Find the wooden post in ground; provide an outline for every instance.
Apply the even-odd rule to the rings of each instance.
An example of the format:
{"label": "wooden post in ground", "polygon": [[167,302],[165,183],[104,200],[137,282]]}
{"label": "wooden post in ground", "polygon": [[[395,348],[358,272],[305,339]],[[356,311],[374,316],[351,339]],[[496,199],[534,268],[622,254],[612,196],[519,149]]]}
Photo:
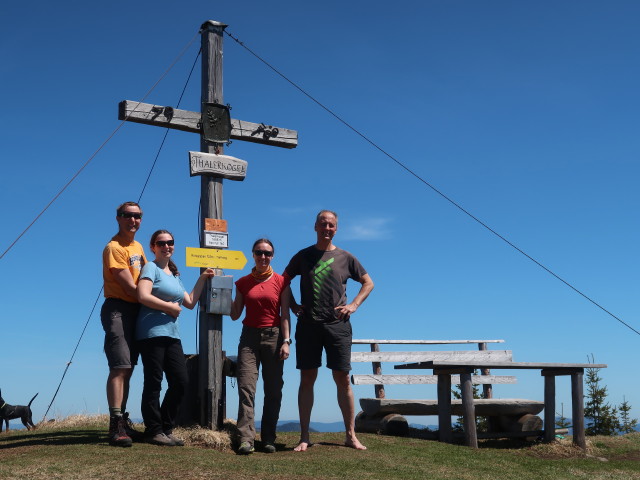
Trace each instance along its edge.
{"label": "wooden post in ground", "polygon": [[451,420],[451,377],[450,373],[442,374],[435,372],[438,376],[437,390],[438,402],[438,413],[439,435],[439,441],[449,443],[451,443],[453,439]]}
{"label": "wooden post in ground", "polygon": [[[497,417],[487,417],[487,421],[488,427],[489,432],[494,432],[499,431]],[[493,398],[493,388],[492,384],[483,384],[483,393],[482,397],[485,399],[489,399]],[[481,342],[477,344],[480,351],[487,351],[487,342]],[[480,370],[480,375],[490,375],[490,369],[484,368]]]}
{"label": "wooden post in ground", "polygon": [[[492,384],[483,384],[483,398],[488,399],[493,398],[492,388]],[[482,342],[478,344],[478,346],[480,351],[487,351],[487,343]],[[490,369],[482,368],[480,371],[481,375],[490,375]]]}
{"label": "wooden post in ground", "polygon": [[460,373],[462,403],[464,424],[465,442],[469,447],[478,448],[477,437],[477,433],[473,393],[473,389],[471,379],[471,374],[472,370]]}
{"label": "wooden post in ground", "polygon": [[555,375],[547,373],[546,376],[543,372],[544,378],[544,401],[545,405],[544,414],[544,441],[548,443],[555,441],[555,382],[556,378]]}
{"label": "wooden post in ground", "polygon": [[[380,385],[376,384],[374,387],[375,393],[375,397],[381,399],[385,398],[385,392],[384,385]],[[373,375],[381,375],[382,373],[381,362],[372,362]],[[371,352],[380,352],[378,343],[371,343],[370,348]]]}
{"label": "wooden post in ground", "polygon": [[583,370],[571,374],[572,406],[573,434],[573,443],[586,450],[586,444],[584,420],[584,404],[583,381]]}
{"label": "wooden post in ground", "polygon": [[[212,429],[219,429],[222,425],[223,400],[222,389],[223,378],[222,373],[222,332],[223,328],[222,315],[210,314],[206,312],[206,298],[207,292],[203,292],[199,306],[200,310],[199,335],[199,365],[198,394],[200,406],[200,424]],[[226,26],[220,22],[208,21],[201,26],[202,68],[201,100],[202,104],[211,102],[223,105],[222,72],[223,33]],[[223,179],[202,174],[201,179],[200,217],[201,232],[200,246],[204,248],[204,226],[206,218],[223,219]],[[223,145],[209,143],[201,136],[201,152],[222,154]]]}

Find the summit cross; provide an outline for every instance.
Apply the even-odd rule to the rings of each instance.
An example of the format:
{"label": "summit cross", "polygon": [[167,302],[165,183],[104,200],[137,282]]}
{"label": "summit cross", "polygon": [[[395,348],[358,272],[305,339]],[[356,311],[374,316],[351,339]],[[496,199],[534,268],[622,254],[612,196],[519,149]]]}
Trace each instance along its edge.
{"label": "summit cross", "polygon": [[[223,34],[227,25],[210,19],[201,26],[202,70],[201,100],[204,112],[195,112],[177,109],[169,106],[154,105],[128,100],[119,103],[119,119],[128,121],[201,134],[200,158],[218,158],[236,165],[244,161],[223,155],[223,146],[229,139],[212,140],[206,137],[205,123],[218,124],[220,120],[217,113],[206,110],[210,105],[223,106],[222,70]],[[225,406],[222,341],[222,315],[206,313],[207,288],[200,298],[198,376],[197,396],[199,408],[199,425],[216,430],[222,429]],[[229,138],[291,149],[298,145],[298,131],[272,126],[265,123],[255,123],[230,118]],[[201,225],[205,225],[205,219],[222,219],[223,179],[242,180],[245,175],[225,175],[222,171],[211,174],[199,171],[193,174],[194,152],[190,152],[192,174],[201,176]],[[205,248],[205,234],[203,229],[200,239],[200,246]]]}

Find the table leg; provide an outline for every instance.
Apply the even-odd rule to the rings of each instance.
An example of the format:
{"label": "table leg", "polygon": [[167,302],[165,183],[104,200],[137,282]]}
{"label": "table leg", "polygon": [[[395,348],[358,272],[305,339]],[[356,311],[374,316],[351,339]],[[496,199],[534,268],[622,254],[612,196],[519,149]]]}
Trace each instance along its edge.
{"label": "table leg", "polygon": [[471,377],[471,373],[466,372],[460,374],[463,413],[465,437],[465,442],[469,447],[476,448],[478,447],[476,426],[475,409],[473,401],[473,391]]}
{"label": "table leg", "polygon": [[573,434],[573,443],[582,448],[582,449],[586,449],[586,445],[584,421],[584,405],[583,382],[583,372],[580,372],[571,374],[572,400]]}
{"label": "table leg", "polygon": [[438,393],[438,413],[439,435],[439,441],[449,443],[453,440],[451,420],[451,374],[438,374],[437,395]]}
{"label": "table leg", "polygon": [[544,441],[551,444],[555,439],[555,414],[556,410],[555,405],[555,375],[547,374],[544,377]]}

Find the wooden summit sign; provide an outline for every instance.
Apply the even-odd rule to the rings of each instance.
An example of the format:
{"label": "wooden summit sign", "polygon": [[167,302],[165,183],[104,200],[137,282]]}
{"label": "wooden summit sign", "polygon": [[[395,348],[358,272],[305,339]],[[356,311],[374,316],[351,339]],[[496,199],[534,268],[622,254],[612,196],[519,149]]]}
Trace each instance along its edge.
{"label": "wooden summit sign", "polygon": [[245,180],[248,162],[231,156],[219,154],[220,155],[200,152],[189,151],[190,171],[190,176],[203,175],[211,175],[232,180],[240,181]]}

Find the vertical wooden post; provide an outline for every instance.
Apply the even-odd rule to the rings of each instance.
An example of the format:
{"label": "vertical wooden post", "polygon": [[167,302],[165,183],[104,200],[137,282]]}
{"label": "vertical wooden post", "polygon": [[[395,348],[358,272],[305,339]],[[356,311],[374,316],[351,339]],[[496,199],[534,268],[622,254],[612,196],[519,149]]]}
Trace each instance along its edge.
{"label": "vertical wooden post", "polygon": [[555,391],[555,383],[556,377],[553,373],[542,370],[542,374],[544,377],[544,434],[544,441],[551,444],[555,439]]}
{"label": "vertical wooden post", "polygon": [[438,377],[437,389],[438,403],[438,409],[439,441],[449,443],[451,443],[453,438],[451,420],[451,377],[450,373],[442,374],[435,372]]}
{"label": "vertical wooden post", "polygon": [[583,382],[583,370],[571,374],[572,400],[573,439],[573,443],[586,450],[586,443],[584,421],[584,405]]}
{"label": "vertical wooden post", "polygon": [[[483,398],[488,399],[493,398],[492,389],[492,384],[483,384]],[[487,350],[487,343],[483,342],[478,344],[479,350],[483,351]],[[490,369],[483,368],[480,372],[482,376],[483,375],[490,375]]]}
{"label": "vertical wooden post", "polygon": [[[385,398],[385,392],[384,385],[374,385],[375,395],[376,398],[383,399]],[[376,375],[382,375],[381,362],[372,362],[373,374]],[[371,352],[380,352],[378,343],[371,343],[370,348]]]}
{"label": "vertical wooden post", "polygon": [[[499,425],[498,418],[494,416],[489,416],[485,418],[487,418],[488,430],[491,432],[496,432],[500,430]],[[493,390],[491,384],[483,384],[483,393],[482,397],[485,399],[489,399],[493,398]],[[486,351],[488,347],[486,342],[481,342],[477,344],[480,351]],[[490,375],[490,369],[484,368],[480,370],[480,375]]]}
{"label": "vertical wooden post", "polygon": [[471,370],[460,373],[462,403],[464,424],[465,442],[470,448],[478,448],[476,423],[474,402],[473,395],[473,389],[471,379]]}
{"label": "vertical wooden post", "polygon": [[[211,429],[220,429],[222,425],[223,402],[222,349],[222,316],[206,313],[206,297],[208,288],[206,288],[201,298],[200,307],[199,342],[199,378],[200,424]],[[223,33],[227,25],[210,20],[204,23],[201,28],[202,66],[202,82],[201,101],[223,104],[223,77],[222,73]],[[200,204],[201,216],[200,246],[204,248],[204,218],[222,219],[223,179],[202,175]],[[222,153],[222,145],[214,145],[204,141],[204,135],[201,139],[201,151],[207,153]]]}

